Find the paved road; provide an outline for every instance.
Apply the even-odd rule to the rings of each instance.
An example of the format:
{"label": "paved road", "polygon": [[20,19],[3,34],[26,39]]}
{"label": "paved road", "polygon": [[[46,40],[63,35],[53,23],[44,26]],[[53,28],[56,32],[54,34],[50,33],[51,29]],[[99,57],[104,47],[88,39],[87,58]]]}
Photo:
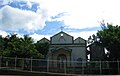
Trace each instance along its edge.
{"label": "paved road", "polygon": [[18,70],[10,69],[4,69],[6,68],[2,69],[4,68],[0,69],[0,76],[4,76],[2,75],[7,76],[11,76],[9,75],[13,76],[17,76],[15,75],[20,76],[24,76],[22,75],[27,76],[120,76],[120,75],[81,75],[69,74],[55,73],[49,73],[43,72],[39,72],[31,71],[33,72],[29,71]]}

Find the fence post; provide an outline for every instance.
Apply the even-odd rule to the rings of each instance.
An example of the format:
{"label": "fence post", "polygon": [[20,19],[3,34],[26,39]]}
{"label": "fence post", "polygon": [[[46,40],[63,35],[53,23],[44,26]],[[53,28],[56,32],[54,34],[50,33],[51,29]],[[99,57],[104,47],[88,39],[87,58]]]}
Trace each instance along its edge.
{"label": "fence post", "polygon": [[117,60],[118,66],[118,76],[119,74],[119,60]]}
{"label": "fence post", "polygon": [[6,62],[6,67],[8,67],[8,59]]}
{"label": "fence post", "polygon": [[102,73],[102,65],[101,67],[102,63],[101,65],[101,60],[99,61],[100,65],[100,76]]}
{"label": "fence post", "polygon": [[17,59],[17,55],[15,58],[15,68],[16,70]]}
{"label": "fence post", "polygon": [[82,75],[84,75],[84,61],[82,61]]}
{"label": "fence post", "polygon": [[32,56],[31,59],[31,66],[30,71],[32,71]]}
{"label": "fence post", "polygon": [[2,66],[2,56],[0,56],[0,69]]}
{"label": "fence post", "polygon": [[66,61],[64,59],[64,72],[66,75]]}
{"label": "fence post", "polygon": [[47,60],[47,72],[49,72],[49,57]]}

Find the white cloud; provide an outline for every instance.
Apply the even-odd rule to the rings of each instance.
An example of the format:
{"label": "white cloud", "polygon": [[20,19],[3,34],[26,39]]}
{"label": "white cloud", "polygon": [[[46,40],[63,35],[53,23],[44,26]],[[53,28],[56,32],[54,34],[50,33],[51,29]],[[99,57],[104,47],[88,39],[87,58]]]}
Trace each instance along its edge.
{"label": "white cloud", "polygon": [[[71,28],[76,28],[80,29],[88,27],[95,27],[100,25],[98,21],[100,21],[103,19],[107,22],[120,25],[120,9],[119,11],[120,3],[119,5],[120,1],[118,0],[24,0],[22,1],[26,1],[29,7],[31,7],[31,1],[34,2],[36,2],[40,4],[39,8],[37,12],[38,13],[36,13],[29,11],[22,10],[15,8],[9,7],[11,6],[6,6],[0,10],[0,29],[8,29],[9,27],[9,30],[18,31],[19,29],[23,29],[28,31],[32,31],[36,30],[41,29],[45,26],[45,21],[49,20],[50,21],[54,20],[54,19],[51,19],[51,16],[55,16],[59,14],[64,12],[66,13],[65,15],[61,17],[56,19],[55,20],[60,21],[64,21],[65,25],[69,26]],[[93,31],[90,32],[85,31],[83,31],[85,32],[75,33],[71,33],[72,35],[76,37],[80,35],[82,37],[86,39],[90,35],[97,32]],[[37,38],[40,35],[34,34],[32,36]],[[12,0],[10,1],[14,1],[16,0]],[[9,11],[9,15],[8,13]],[[41,34],[40,36],[42,36]]]}
{"label": "white cloud", "polygon": [[35,34],[33,34],[29,36],[33,38],[35,42],[45,37],[46,38],[49,40],[50,40],[51,35],[42,35],[34,33]]}
{"label": "white cloud", "polygon": [[29,7],[30,9],[32,7],[32,3],[28,0],[27,0],[27,4]]}
{"label": "white cloud", "polygon": [[[65,25],[69,26],[69,28],[75,28],[79,29],[92,27],[96,27],[100,26],[100,25],[99,21],[103,20],[104,18],[105,22],[113,23],[115,25],[120,25],[120,9],[119,11],[120,3],[119,5],[120,1],[118,0],[29,0],[31,1],[35,1],[40,3],[40,7],[43,7],[47,9],[48,17],[49,19],[50,21],[55,20],[60,21],[64,21]],[[77,32],[73,32],[69,33],[69,32],[67,33],[75,37],[76,38],[80,36],[81,37],[87,40],[89,36],[94,34],[98,31],[97,30],[95,31],[89,31]],[[54,19],[50,19],[49,17],[54,16],[55,16],[60,13],[64,13],[63,12],[67,13],[63,16],[59,18]]]}
{"label": "white cloud", "polygon": [[[91,36],[97,32],[98,31],[93,31],[87,32],[89,31],[85,31],[83,32],[65,32],[68,34],[74,37],[74,39],[75,39],[79,37],[84,38],[82,39],[88,40],[89,36]],[[35,34],[33,34],[29,36],[33,38],[35,42],[45,37],[46,38],[50,40],[50,36],[51,37],[56,34],[50,35],[42,35],[34,33]]]}
{"label": "white cloud", "polygon": [[47,17],[43,15],[47,14],[46,13],[42,12],[46,10],[41,10],[37,9],[40,11],[36,13],[31,11],[23,10],[22,10],[8,6],[4,6],[1,10],[0,8],[0,14],[1,12],[0,17],[0,29],[4,30],[17,31],[20,29],[24,29],[26,31],[34,31],[40,29],[41,29],[45,26],[45,22],[47,19]]}
{"label": "white cloud", "polygon": [[65,25],[69,25],[70,28],[81,28],[92,27],[99,26],[98,20],[99,21],[101,21],[103,19],[106,21],[111,23],[120,25],[120,16],[119,18],[120,14],[119,15],[120,11],[119,9],[120,5],[120,1],[118,0],[29,0],[31,1],[35,1],[40,3],[41,7],[43,7],[47,9],[49,11],[47,11],[49,15],[50,16],[54,16],[62,12],[66,12],[69,14],[66,16],[64,16],[60,18],[55,19],[57,20],[64,21]]}
{"label": "white cloud", "polygon": [[69,34],[69,32],[67,33],[74,37],[74,39],[78,38],[79,37],[84,38],[82,39],[88,40],[89,36],[93,36],[92,35],[97,33],[97,31],[91,31],[87,32],[89,31],[86,31],[82,32],[70,32]]}
{"label": "white cloud", "polygon": [[5,37],[9,34],[7,32],[0,30],[0,35],[2,35],[2,37]]}
{"label": "white cloud", "polygon": [[2,0],[1,5],[3,5],[8,4],[10,0]]}

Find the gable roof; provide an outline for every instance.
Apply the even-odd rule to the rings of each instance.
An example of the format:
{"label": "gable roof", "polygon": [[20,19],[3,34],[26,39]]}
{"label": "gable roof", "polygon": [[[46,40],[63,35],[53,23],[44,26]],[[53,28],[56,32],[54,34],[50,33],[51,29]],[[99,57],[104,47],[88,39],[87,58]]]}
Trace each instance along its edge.
{"label": "gable roof", "polygon": [[57,35],[62,33],[67,35],[71,37],[74,37],[62,31],[60,31],[60,32],[52,36],[51,38],[57,36]]}
{"label": "gable roof", "polygon": [[88,41],[80,37],[79,37],[74,40],[74,41],[78,39],[83,39],[81,40]]}
{"label": "gable roof", "polygon": [[50,41],[46,38],[45,37],[43,38],[38,42],[46,42],[50,43]]}

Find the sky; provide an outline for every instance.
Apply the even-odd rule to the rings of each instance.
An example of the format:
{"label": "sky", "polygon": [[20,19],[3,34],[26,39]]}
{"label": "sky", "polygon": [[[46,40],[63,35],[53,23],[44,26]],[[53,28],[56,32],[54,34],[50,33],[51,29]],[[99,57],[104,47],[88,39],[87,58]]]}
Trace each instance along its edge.
{"label": "sky", "polygon": [[21,37],[26,34],[33,38],[35,41],[39,40],[44,37],[50,39],[50,37],[61,31],[61,27],[64,27],[63,30],[65,32],[73,36],[75,37],[73,38],[81,37],[87,40],[89,36],[90,36],[94,34],[99,30],[101,30],[100,24],[103,19],[105,24],[110,23],[114,25],[120,25],[120,8],[119,10],[120,5],[120,1],[118,0],[0,0],[0,35],[2,35],[4,37],[9,34],[12,33],[16,33]]}

